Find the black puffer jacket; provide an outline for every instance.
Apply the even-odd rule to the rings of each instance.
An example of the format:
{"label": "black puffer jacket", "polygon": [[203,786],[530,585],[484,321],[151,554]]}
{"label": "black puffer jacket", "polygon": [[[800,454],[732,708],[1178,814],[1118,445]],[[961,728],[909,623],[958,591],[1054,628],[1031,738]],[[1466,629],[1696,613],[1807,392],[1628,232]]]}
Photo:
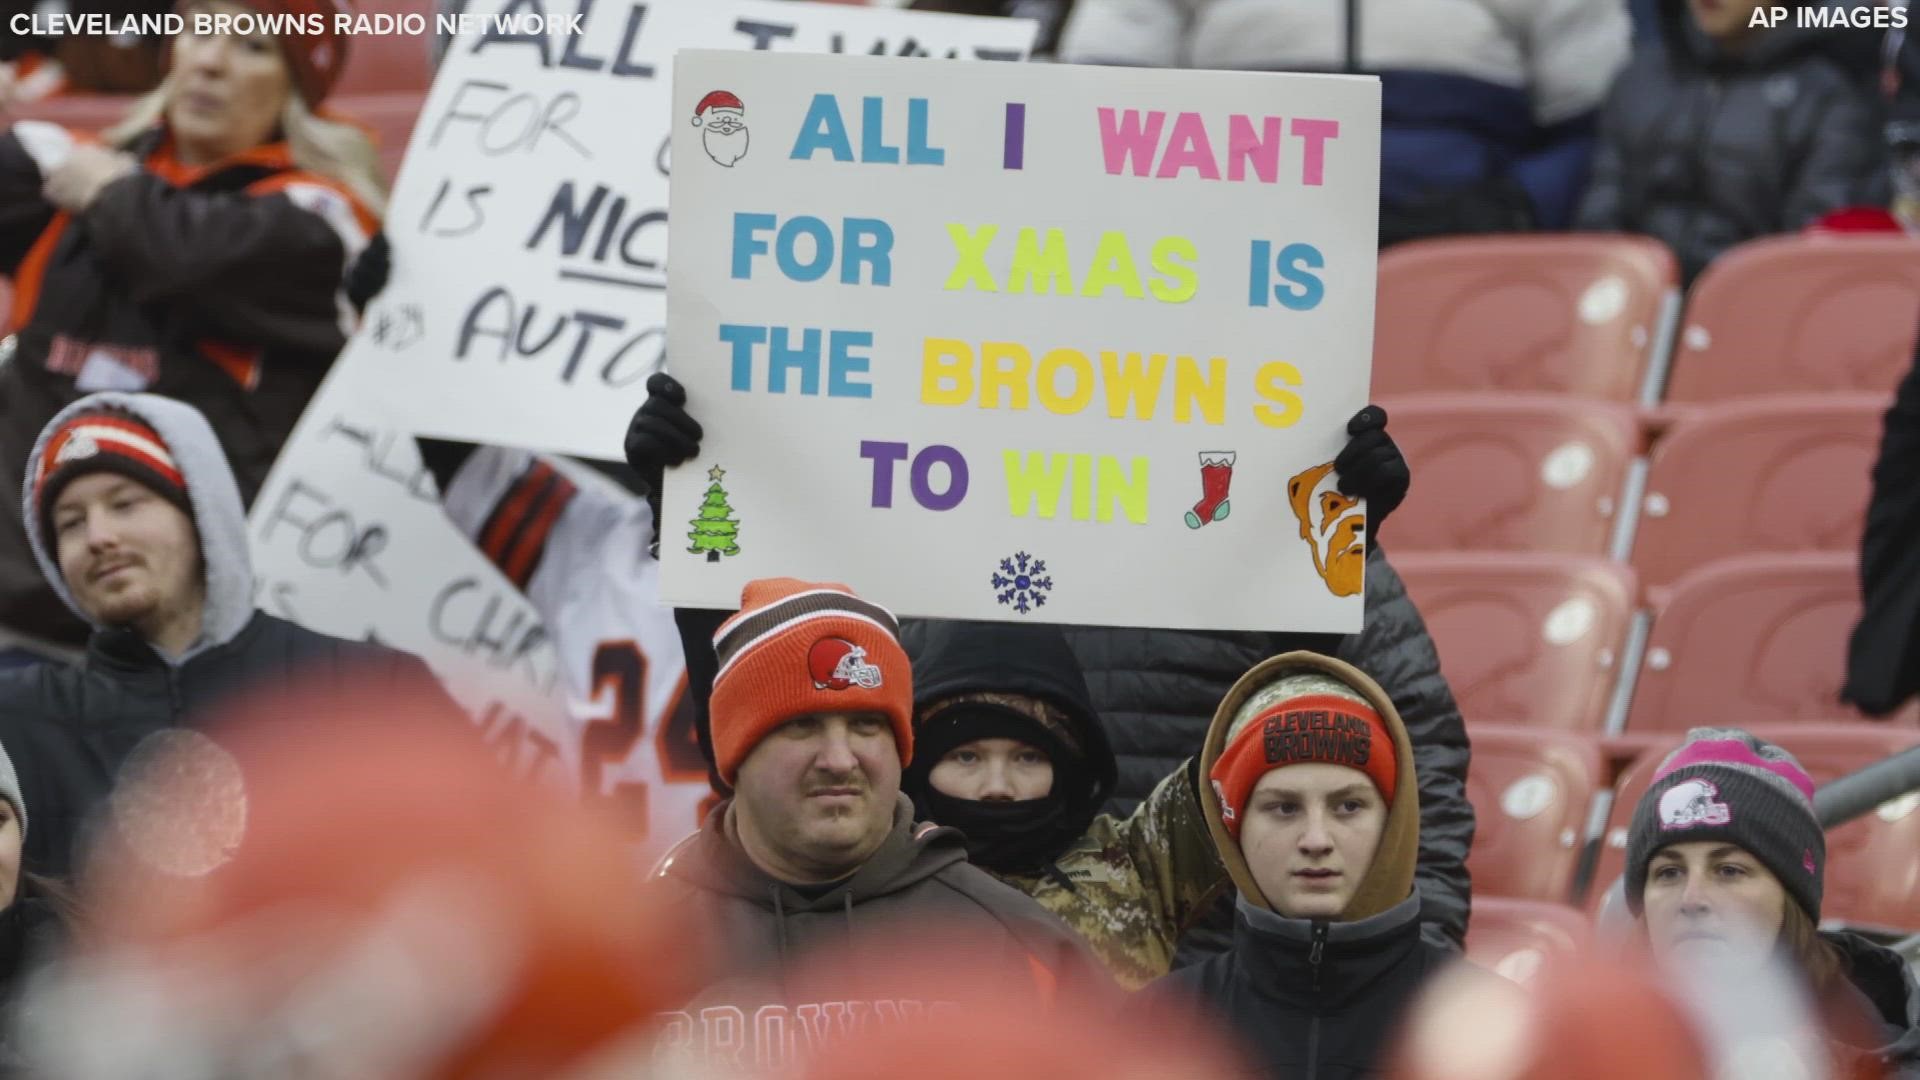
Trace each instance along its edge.
{"label": "black puffer jacket", "polygon": [[1465,862],[1473,839],[1475,817],[1465,793],[1470,747],[1464,725],[1421,616],[1380,548],[1370,550],[1366,579],[1366,618],[1359,635],[1266,634],[1118,628],[1072,628],[1068,635],[1115,750],[1120,772],[1114,811],[1123,815],[1200,745],[1217,706],[1235,681],[1261,659],[1300,648],[1329,654],[1352,663],[1381,684],[1393,700],[1411,736],[1420,785],[1420,845],[1416,879],[1426,924],[1456,944],[1464,941],[1470,910],[1470,882]]}
{"label": "black puffer jacket", "polygon": [[1752,238],[1798,230],[1831,210],[1859,202],[1880,188],[1883,157],[1875,105],[1832,56],[1834,31],[1780,27],[1764,30],[1742,51],[1730,54],[1702,33],[1687,14],[1683,0],[1666,0],[1661,7],[1664,42],[1642,44],[1614,85],[1602,115],[1600,148],[1575,222],[1578,229],[1647,233],[1672,247],[1689,282],[1721,251]]}
{"label": "black puffer jacket", "polygon": [[1917,347],[1915,360],[1885,417],[1879,458],[1873,469],[1873,487],[1861,549],[1861,583],[1865,609],[1851,639],[1844,697],[1872,715],[1886,715],[1920,691],[1920,488],[1913,483],[1920,470],[1920,351]]}

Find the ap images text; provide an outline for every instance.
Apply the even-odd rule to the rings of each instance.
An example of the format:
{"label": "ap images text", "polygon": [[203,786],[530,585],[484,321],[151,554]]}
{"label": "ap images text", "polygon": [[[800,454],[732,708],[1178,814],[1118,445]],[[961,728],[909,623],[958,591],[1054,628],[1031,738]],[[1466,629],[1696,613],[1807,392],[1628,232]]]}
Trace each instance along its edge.
{"label": "ap images text", "polygon": [[1903,29],[1909,24],[1907,9],[1878,6],[1809,6],[1791,7],[1774,5],[1756,7],[1749,17],[1749,27],[1771,28],[1789,24],[1798,28]]}

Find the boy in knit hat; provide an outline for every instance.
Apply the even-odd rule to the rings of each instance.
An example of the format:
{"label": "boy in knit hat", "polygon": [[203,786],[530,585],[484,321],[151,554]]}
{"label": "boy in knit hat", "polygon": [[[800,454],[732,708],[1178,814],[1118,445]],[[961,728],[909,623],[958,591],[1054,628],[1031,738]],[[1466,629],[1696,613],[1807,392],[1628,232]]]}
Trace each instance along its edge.
{"label": "boy in knit hat", "polygon": [[1624,896],[1656,957],[1677,964],[1736,977],[1779,959],[1804,980],[1807,995],[1828,1022],[1832,1047],[1842,1068],[1852,1069],[1862,1060],[1899,1078],[1920,1077],[1920,986],[1900,956],[1855,934],[1818,930],[1828,856],[1823,830],[1814,808],[1814,782],[1796,758],[1783,748],[1739,729],[1694,728],[1683,745],[1664,760],[1635,809],[1628,840]]}
{"label": "boy in knit hat", "polygon": [[1371,679],[1349,664],[1317,654],[1295,651],[1261,662],[1238,681],[1216,711],[1201,754],[1202,804],[1216,846],[1239,892],[1231,950],[1168,975],[1150,991],[1197,999],[1207,1011],[1226,1018],[1270,1076],[1344,1080],[1377,1074],[1383,1050],[1415,994],[1453,956],[1420,938],[1420,899],[1412,884],[1419,840],[1418,791],[1410,741],[1390,697]]}
{"label": "boy in knit hat", "polygon": [[[962,839],[956,830],[913,822],[912,804],[900,791],[901,771],[913,755],[911,670],[893,614],[838,584],[767,578],[746,584],[740,609],[713,637],[718,664],[710,705],[715,766],[735,795],[715,808],[702,829],[671,851],[656,871],[656,886],[712,920],[713,939],[726,948],[721,982],[665,1020],[668,1048],[707,1061],[778,1064],[801,1050],[825,1010],[880,1015],[925,1007],[924,1001],[902,1002],[900,978],[911,974],[911,962],[866,954],[859,941],[873,930],[909,928],[930,947],[962,938],[1009,974],[1008,991],[1046,997],[1057,979],[1098,978],[1082,942],[1037,903],[967,863]],[[788,966],[801,960],[845,977],[816,1000],[788,1001]],[[716,1015],[741,1016],[739,1025],[715,1025]]]}

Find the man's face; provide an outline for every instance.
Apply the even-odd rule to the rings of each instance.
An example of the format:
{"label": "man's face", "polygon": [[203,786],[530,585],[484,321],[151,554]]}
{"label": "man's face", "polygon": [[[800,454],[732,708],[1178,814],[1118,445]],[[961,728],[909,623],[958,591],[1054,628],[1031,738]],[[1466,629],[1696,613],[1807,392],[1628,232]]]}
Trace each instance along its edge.
{"label": "man's face", "polygon": [[1272,907],[1284,917],[1303,919],[1331,919],[1340,916],[1370,868],[1384,830],[1387,806],[1367,774],[1346,766],[1314,762],[1288,766],[1266,772],[1249,797],[1240,834],[1240,848],[1250,870]]}
{"label": "man's face", "polygon": [[93,472],[67,483],[55,504],[51,519],[58,563],[63,576],[78,605],[94,619],[107,625],[131,625],[152,637],[151,628],[165,624],[204,603],[204,585],[198,541],[192,520],[171,502],[136,481],[112,472]]}
{"label": "man's face", "polygon": [[741,841],[754,862],[770,875],[793,884],[822,884],[849,876],[876,851],[891,830],[899,790],[901,767],[892,727],[886,715],[875,712],[807,714],[790,720],[761,740],[741,764],[737,776],[735,805]]}
{"label": "man's face", "polygon": [[1365,547],[1366,527],[1365,510],[1358,499],[1339,493],[1338,479],[1330,462],[1304,471],[1291,479],[1288,488],[1289,500],[1301,528],[1300,535],[1311,546],[1315,567],[1335,596],[1352,596],[1362,592],[1366,551]]}
{"label": "man's face", "polygon": [[1696,23],[1707,36],[1724,43],[1736,42],[1758,32],[1759,28],[1749,26],[1753,11],[1765,5],[1763,0],[1689,0],[1689,10]]}
{"label": "man's face", "polygon": [[0,799],[0,911],[10,906],[17,897],[21,869],[23,836],[17,812],[9,800]]}

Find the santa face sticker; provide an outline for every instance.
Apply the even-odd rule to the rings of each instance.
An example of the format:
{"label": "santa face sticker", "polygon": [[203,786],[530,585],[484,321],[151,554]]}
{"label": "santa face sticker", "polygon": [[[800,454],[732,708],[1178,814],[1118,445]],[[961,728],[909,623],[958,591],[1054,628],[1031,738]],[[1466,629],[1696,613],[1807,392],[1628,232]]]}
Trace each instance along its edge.
{"label": "santa face sticker", "polygon": [[730,168],[747,154],[749,146],[749,132],[744,120],[744,105],[736,95],[724,90],[716,90],[705,95],[697,105],[692,120],[694,126],[703,128],[703,145],[709,157],[718,164]]}
{"label": "santa face sticker", "polygon": [[1328,462],[1308,469],[1293,477],[1288,483],[1288,498],[1300,526],[1300,537],[1309,544],[1316,569],[1334,596],[1358,595],[1363,589],[1366,524],[1365,511],[1359,499],[1339,493],[1332,462]]}

